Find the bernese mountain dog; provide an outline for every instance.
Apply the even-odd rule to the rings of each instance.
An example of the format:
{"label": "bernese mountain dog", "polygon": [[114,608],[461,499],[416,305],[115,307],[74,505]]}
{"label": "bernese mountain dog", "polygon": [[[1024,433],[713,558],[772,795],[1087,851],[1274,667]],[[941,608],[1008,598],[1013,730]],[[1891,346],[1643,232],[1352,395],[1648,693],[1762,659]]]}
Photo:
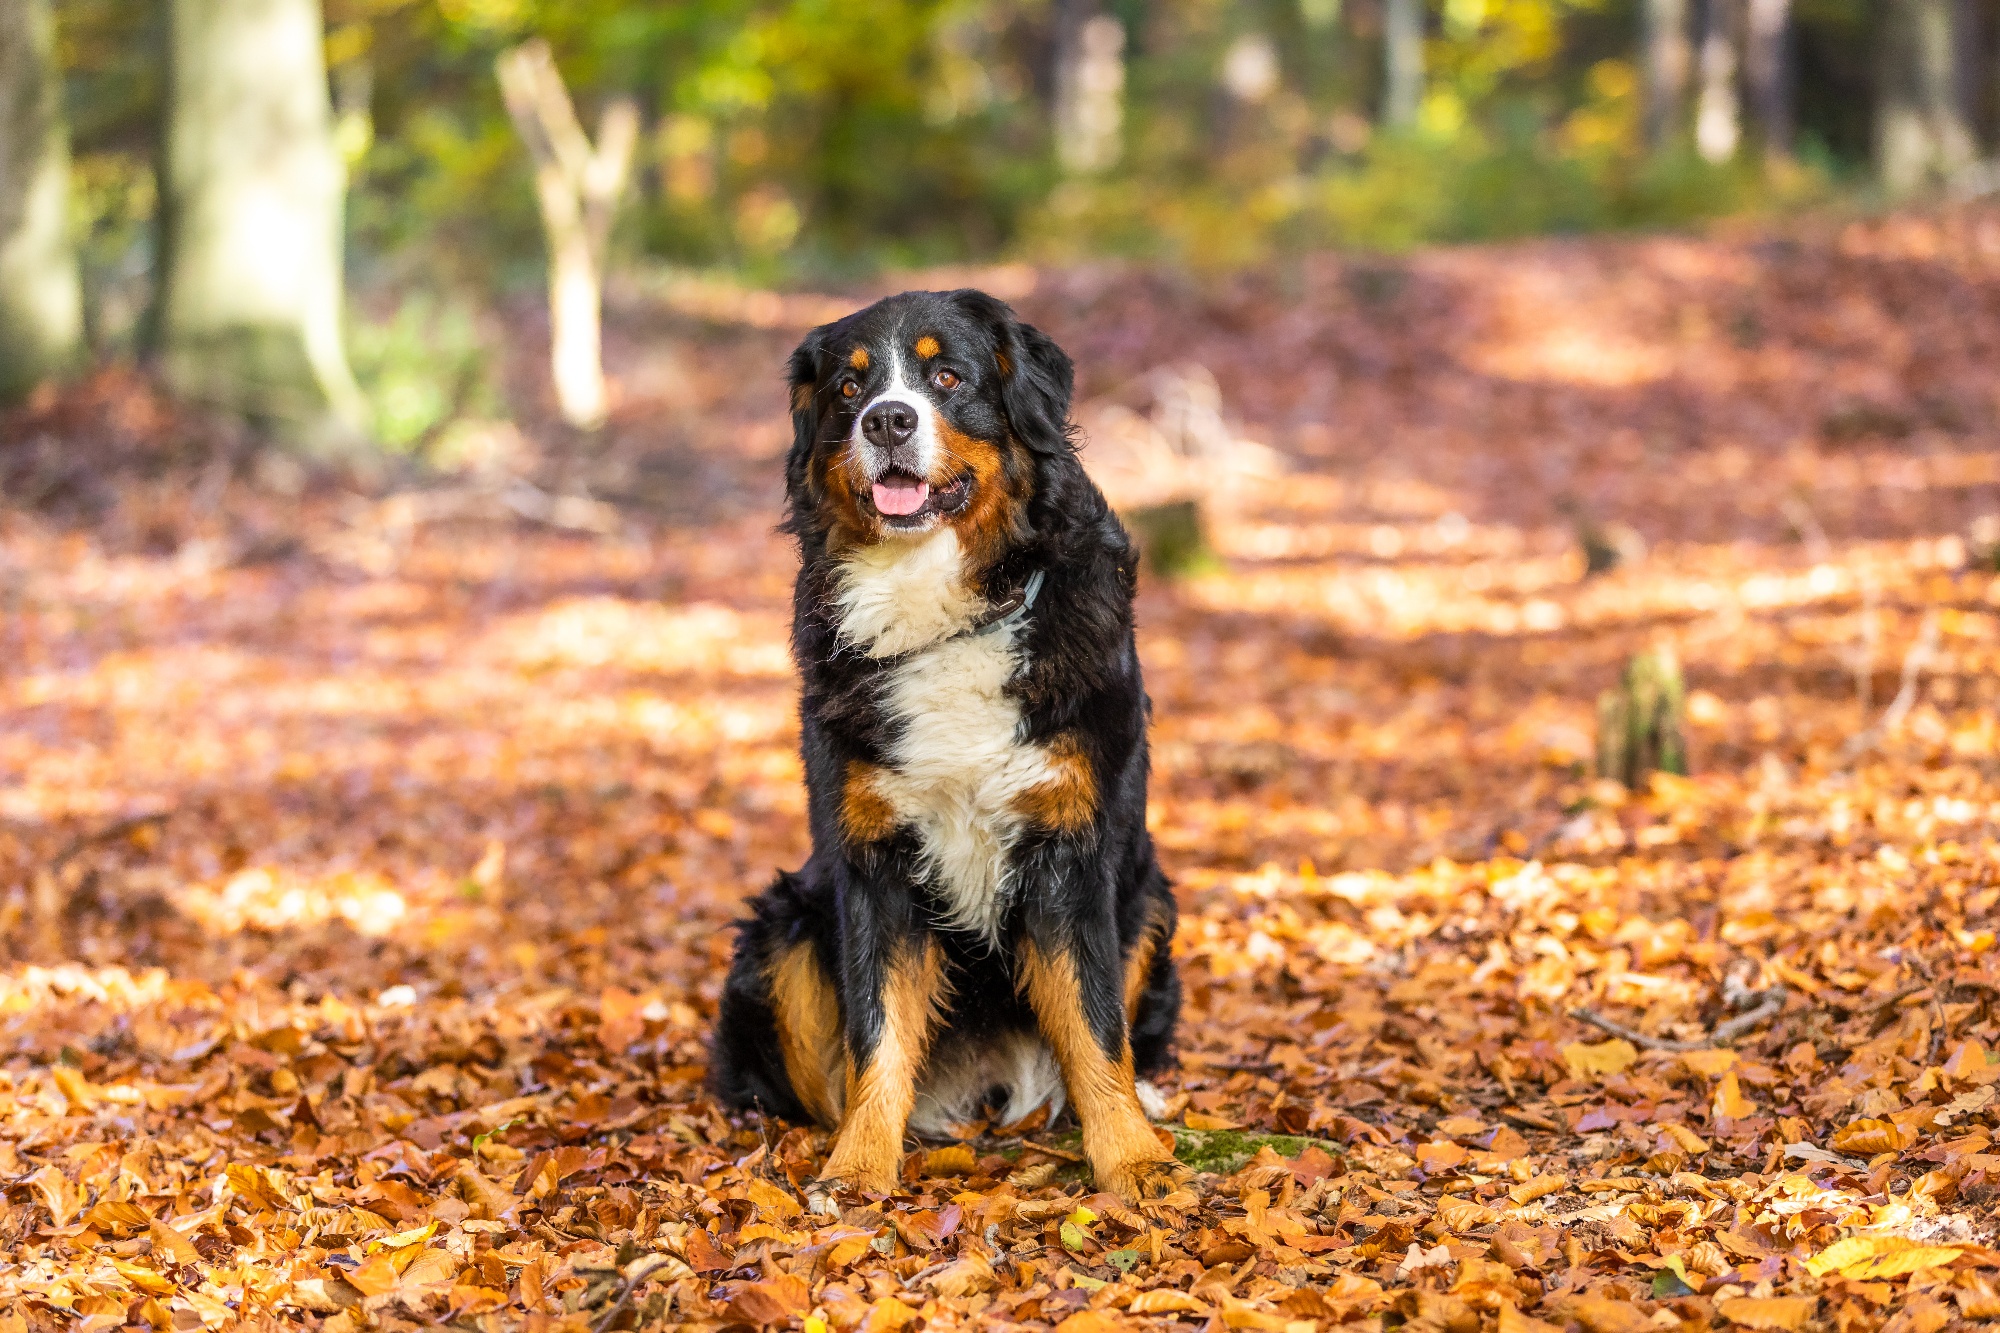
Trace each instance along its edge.
{"label": "bernese mountain dog", "polygon": [[714,1090],[730,1106],[838,1129],[814,1202],[827,1208],[836,1188],[886,1193],[897,1181],[907,1132],[936,1138],[982,1116],[1001,1126],[1073,1106],[1096,1182],[1130,1200],[1160,1196],[1186,1176],[1147,1119],[1137,1078],[1166,1063],[1181,994],[1169,947],[1177,912],[1146,827],[1148,701],[1134,644],[1135,546],[1079,462],[1069,415],[1074,366],[1052,339],[982,291],[905,292],[810,332],[788,363],[795,437],[786,464],[789,530],[801,549],[793,621],[812,854],[751,901],[721,999],[712,1063]]}

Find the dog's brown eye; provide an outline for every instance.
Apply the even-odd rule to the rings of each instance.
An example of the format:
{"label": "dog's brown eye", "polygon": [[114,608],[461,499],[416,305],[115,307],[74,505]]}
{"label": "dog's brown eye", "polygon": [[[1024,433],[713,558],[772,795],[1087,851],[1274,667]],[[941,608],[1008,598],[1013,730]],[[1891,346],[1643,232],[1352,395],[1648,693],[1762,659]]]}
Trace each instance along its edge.
{"label": "dog's brown eye", "polygon": [[843,380],[840,386],[840,393],[843,398],[851,399],[858,393],[858,387],[853,380]]}
{"label": "dog's brown eye", "polygon": [[941,389],[950,390],[958,386],[960,379],[955,373],[947,369],[941,369],[932,376],[934,384]]}

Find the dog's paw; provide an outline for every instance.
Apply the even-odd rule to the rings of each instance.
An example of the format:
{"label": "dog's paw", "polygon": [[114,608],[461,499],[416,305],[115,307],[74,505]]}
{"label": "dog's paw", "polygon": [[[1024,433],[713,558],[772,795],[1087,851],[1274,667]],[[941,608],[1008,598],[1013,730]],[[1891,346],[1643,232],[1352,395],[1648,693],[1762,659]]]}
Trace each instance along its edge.
{"label": "dog's paw", "polygon": [[810,1183],[805,1190],[809,1210],[819,1216],[836,1219],[840,1215],[841,1197],[846,1195],[885,1194],[893,1192],[896,1182],[893,1173],[885,1172],[874,1178],[865,1173],[843,1171],[837,1175],[829,1171]]}
{"label": "dog's paw", "polygon": [[1103,1185],[1129,1203],[1133,1204],[1163,1197],[1173,1192],[1192,1177],[1190,1169],[1175,1160],[1142,1160],[1123,1163],[1099,1174]]}

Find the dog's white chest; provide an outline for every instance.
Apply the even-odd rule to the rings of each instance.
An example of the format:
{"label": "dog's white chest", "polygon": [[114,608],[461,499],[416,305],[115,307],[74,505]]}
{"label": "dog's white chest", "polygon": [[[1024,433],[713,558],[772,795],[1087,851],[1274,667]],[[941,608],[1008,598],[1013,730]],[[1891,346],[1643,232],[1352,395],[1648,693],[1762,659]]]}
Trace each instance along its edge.
{"label": "dog's white chest", "polygon": [[988,936],[997,935],[1008,897],[1009,853],[1025,822],[1015,808],[1020,794],[1051,777],[1043,748],[1022,741],[1020,705],[1005,690],[1021,666],[1018,623],[966,634],[985,604],[962,591],[956,535],[947,529],[915,544],[894,561],[851,562],[842,573],[843,636],[876,657],[904,656],[892,667],[882,701],[897,730],[875,789],[917,834],[933,889],[942,897],[950,924]]}

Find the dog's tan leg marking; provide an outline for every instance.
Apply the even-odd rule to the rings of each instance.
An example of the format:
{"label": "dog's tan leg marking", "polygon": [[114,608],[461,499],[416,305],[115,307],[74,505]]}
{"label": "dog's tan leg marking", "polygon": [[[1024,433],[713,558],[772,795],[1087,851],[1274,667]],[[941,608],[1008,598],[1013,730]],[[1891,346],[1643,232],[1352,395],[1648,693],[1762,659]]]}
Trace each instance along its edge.
{"label": "dog's tan leg marking", "polygon": [[829,1077],[840,1058],[843,1041],[837,996],[811,945],[798,943],[782,952],[767,971],[781,1056],[795,1094],[811,1116],[822,1125],[833,1126],[838,1118]]}
{"label": "dog's tan leg marking", "polygon": [[1137,1006],[1143,994],[1156,955],[1163,942],[1157,914],[1149,914],[1147,922],[1127,959],[1124,982],[1124,1007],[1128,1030],[1135,1018]]}
{"label": "dog's tan leg marking", "polygon": [[847,1068],[847,1093],[837,1141],[821,1179],[885,1193],[894,1187],[917,1080],[946,995],[942,953],[935,942],[927,939],[921,946],[892,961],[886,971],[881,1000],[883,1018],[880,1036],[865,1066],[857,1068],[850,1051]]}
{"label": "dog's tan leg marking", "polygon": [[1091,1030],[1082,1005],[1074,961],[1067,953],[1046,953],[1030,941],[1024,947],[1022,981],[1030,1004],[1054,1053],[1082,1125],[1084,1149],[1098,1184],[1132,1202],[1169,1193],[1186,1175],[1155,1135],[1137,1098],[1130,1045],[1121,1034],[1117,1057],[1108,1056]]}

